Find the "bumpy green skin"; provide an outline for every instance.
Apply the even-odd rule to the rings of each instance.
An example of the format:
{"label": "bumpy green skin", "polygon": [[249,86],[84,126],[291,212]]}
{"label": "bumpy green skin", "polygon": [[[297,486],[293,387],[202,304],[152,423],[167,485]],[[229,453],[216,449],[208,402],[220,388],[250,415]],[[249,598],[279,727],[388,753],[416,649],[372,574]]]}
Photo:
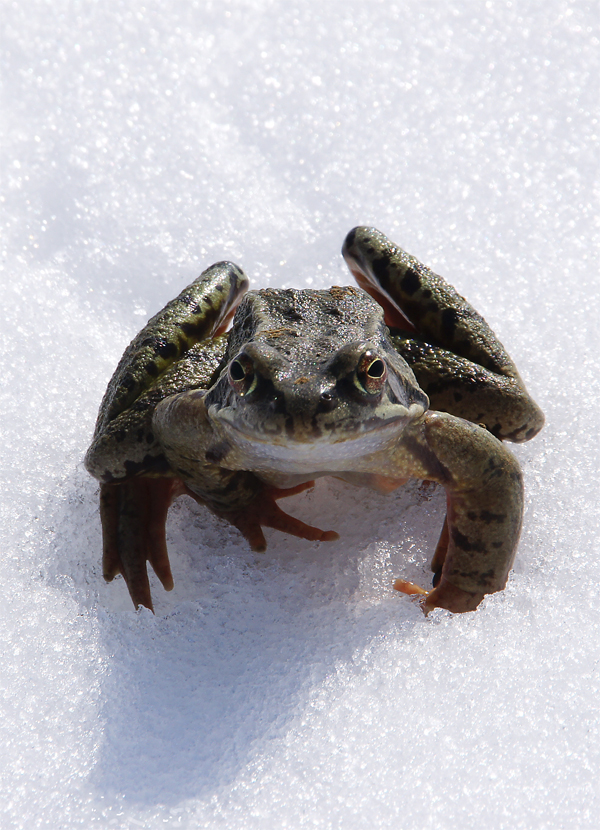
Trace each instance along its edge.
{"label": "bumpy green skin", "polygon": [[364,286],[390,301],[408,320],[417,332],[391,326],[392,341],[399,353],[414,371],[420,386],[428,395],[432,409],[445,411],[474,422],[483,424],[500,439],[521,442],[534,437],[544,425],[544,414],[529,396],[514,364],[501,343],[481,315],[442,278],[390,241],[376,229],[359,227],[348,233],[342,252],[352,272],[365,278],[368,284]]}
{"label": "bumpy green skin", "polygon": [[[523,506],[522,475],[517,461],[496,438],[483,428],[445,413],[433,412],[408,430],[404,438],[415,459],[421,462],[412,465],[413,474],[421,472],[423,478],[430,478],[445,486],[448,496],[448,520],[450,531],[447,550],[441,563],[446,579],[462,590],[480,595],[502,590],[513,562],[520,531]],[[438,570],[432,562],[432,570]]]}
{"label": "bumpy green skin", "polygon": [[156,441],[151,426],[152,414],[158,402],[169,395],[191,388],[207,388],[223,357],[227,338],[215,335],[241,299],[248,286],[248,279],[240,268],[232,263],[221,262],[208,269],[147,323],[126,349],[108,386],[100,407],[95,429],[94,439],[85,459],[86,468],[95,477],[105,483],[118,481],[134,475],[147,474],[169,475],[169,468],[161,447]]}
{"label": "bumpy green skin", "polygon": [[170,500],[184,491],[239,528],[256,551],[265,547],[261,524],[309,539],[331,539],[336,535],[307,526],[280,511],[274,501],[300,489],[317,476],[332,475],[387,491],[411,476],[441,482],[448,495],[448,519],[432,563],[436,586],[423,603],[426,611],[438,605],[456,611],[473,610],[485,594],[503,589],[518,542],[523,506],[522,477],[517,463],[498,438],[520,441],[533,437],[544,423],[542,413],[528,395],[512,361],[487,324],[452,287],[373,228],[356,228],[348,235],[342,251],[354,276],[371,297],[350,287],[322,291],[266,290],[246,294],[227,335],[220,334],[224,320],[231,314],[248,283],[240,269],[226,262],[212,267],[146,325],[127,350],[104,397],[86,467],[101,482],[105,574],[108,579],[122,572],[136,604],[152,605],[144,561],[149,560],[167,588],[172,587],[163,524]]}

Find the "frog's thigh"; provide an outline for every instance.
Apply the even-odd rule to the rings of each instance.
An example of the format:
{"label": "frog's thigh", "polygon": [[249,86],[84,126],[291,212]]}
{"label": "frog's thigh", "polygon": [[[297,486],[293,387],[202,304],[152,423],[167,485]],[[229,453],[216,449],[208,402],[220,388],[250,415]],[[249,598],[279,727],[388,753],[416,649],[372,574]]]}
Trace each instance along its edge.
{"label": "frog's thigh", "polygon": [[420,386],[429,398],[432,409],[447,412],[478,424],[482,424],[499,439],[519,442],[529,440],[543,427],[544,415],[518,380],[492,372],[469,360],[445,349],[431,345],[402,333],[392,333],[392,339],[395,347],[414,372]]}
{"label": "frog's thigh", "polygon": [[448,547],[441,579],[464,591],[478,593],[490,593],[503,589],[513,562],[521,527],[523,508],[523,492],[522,475],[517,461],[501,442],[484,429],[444,413],[430,413],[424,420],[424,433],[429,449],[434,453],[437,464],[442,465],[437,480],[444,484],[448,495]]}
{"label": "frog's thigh", "polygon": [[169,467],[161,447],[154,437],[151,424],[152,414],[151,408],[140,414],[129,409],[110,422],[103,431],[96,435],[86,454],[84,463],[89,473],[100,481],[108,483],[143,473],[158,475],[169,473]]}

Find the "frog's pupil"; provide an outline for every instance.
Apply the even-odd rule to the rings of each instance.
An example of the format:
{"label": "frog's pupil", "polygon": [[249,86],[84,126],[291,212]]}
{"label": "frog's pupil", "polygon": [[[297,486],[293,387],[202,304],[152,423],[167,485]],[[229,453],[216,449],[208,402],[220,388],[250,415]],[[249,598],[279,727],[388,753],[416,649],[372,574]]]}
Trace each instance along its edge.
{"label": "frog's pupil", "polygon": [[240,381],[244,379],[246,375],[246,372],[242,364],[239,361],[235,360],[231,363],[230,370],[230,375],[233,381]]}
{"label": "frog's pupil", "polygon": [[377,359],[371,363],[367,370],[367,375],[372,378],[378,379],[384,376],[385,369],[385,365],[381,359]]}

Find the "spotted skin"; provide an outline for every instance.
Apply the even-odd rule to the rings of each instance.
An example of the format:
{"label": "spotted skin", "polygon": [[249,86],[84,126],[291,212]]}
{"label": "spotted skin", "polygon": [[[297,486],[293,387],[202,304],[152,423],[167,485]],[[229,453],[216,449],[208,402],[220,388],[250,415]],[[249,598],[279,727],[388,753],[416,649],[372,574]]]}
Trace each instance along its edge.
{"label": "spotted skin", "polygon": [[248,280],[242,270],[232,263],[222,262],[212,266],[148,322],[126,349],[108,386],[101,405],[96,426],[96,434],[103,430],[109,422],[126,409],[147,389],[160,378],[169,367],[183,356],[194,344],[215,336],[226,327],[228,319],[248,287]]}
{"label": "spotted skin", "polygon": [[388,308],[386,320],[390,326],[394,346],[414,372],[420,386],[429,397],[431,408],[448,412],[476,423],[481,423],[500,439],[521,442],[534,437],[544,425],[543,413],[529,395],[510,356],[481,315],[442,278],[390,241],[380,232],[372,228],[358,227],[349,233],[343,246],[343,254],[351,271],[366,290]]}
{"label": "spotted skin", "polygon": [[433,409],[448,412],[473,422],[485,425],[498,439],[521,443],[535,436],[542,427],[544,420],[540,409],[527,393],[521,379],[493,372],[448,350],[424,341],[398,329],[391,328],[392,340],[397,350],[414,372],[420,386],[427,395]]}
{"label": "spotted skin", "polygon": [[[168,591],[173,585],[163,527],[171,500],[185,492],[239,529],[255,551],[267,547],[262,527],[271,527],[313,541],[331,541],[337,534],[307,525],[281,511],[276,501],[310,486],[315,477],[331,475],[388,493],[412,477],[440,483],[447,491],[448,512],[433,559],[434,587],[430,592],[399,579],[397,589],[420,596],[424,612],[440,606],[456,612],[475,610],[485,594],[503,589],[515,554],[523,509],[523,488],[520,467],[499,439],[526,441],[542,428],[543,416],[526,391],[513,362],[481,316],[444,281],[373,228],[356,228],[348,235],[342,251],[361,288],[335,286],[327,290],[264,289],[244,295],[248,282],[239,267],[224,262],[213,266],[149,322],[125,352],[103,400],[94,439],[86,457],[87,470],[100,480],[105,578],[123,573],[135,605],[152,606],[146,566],[148,560]],[[239,302],[230,332],[222,332]]]}
{"label": "spotted skin", "polygon": [[172,472],[161,445],[156,439],[152,424],[153,413],[159,402],[168,396],[191,389],[208,388],[224,356],[227,344],[227,336],[221,335],[213,339],[190,346],[178,362],[171,363],[160,376],[159,381],[140,393],[130,406],[113,417],[97,430],[85,460],[88,471],[102,483],[113,483],[138,475],[151,475],[170,476]]}

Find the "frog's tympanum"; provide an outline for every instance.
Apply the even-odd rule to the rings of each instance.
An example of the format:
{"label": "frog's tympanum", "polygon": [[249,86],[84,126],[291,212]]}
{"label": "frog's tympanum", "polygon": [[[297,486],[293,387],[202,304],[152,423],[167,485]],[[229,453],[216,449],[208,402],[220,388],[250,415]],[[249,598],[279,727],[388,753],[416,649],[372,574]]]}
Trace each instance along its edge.
{"label": "frog's tympanum", "polygon": [[107,582],[122,573],[134,603],[152,608],[146,561],[150,562],[167,591],[173,586],[165,538],[166,513],[173,499],[185,493],[239,529],[254,551],[265,551],[264,526],[310,540],[326,541],[338,538],[336,532],[319,530],[283,513],[276,500],[308,488],[315,478],[328,475],[387,493],[412,478],[439,482],[447,493],[447,514],[432,562],[433,588],[430,592],[399,579],[395,588],[419,596],[425,613],[437,606],[456,612],[475,610],[485,594],[504,589],[517,546],[523,510],[522,476],[518,463],[501,441],[525,442],[539,432],[545,419],[529,395],[512,361],[484,319],[446,282],[374,229],[360,227],[348,233],[342,252],[360,288],[335,286],[326,290],[266,289],[247,292],[248,280],[240,268],[228,262],[214,264],[151,320],[126,349],[103,399],[93,441],[85,460],[88,471],[101,482],[100,505],[103,535],[103,569]]}

